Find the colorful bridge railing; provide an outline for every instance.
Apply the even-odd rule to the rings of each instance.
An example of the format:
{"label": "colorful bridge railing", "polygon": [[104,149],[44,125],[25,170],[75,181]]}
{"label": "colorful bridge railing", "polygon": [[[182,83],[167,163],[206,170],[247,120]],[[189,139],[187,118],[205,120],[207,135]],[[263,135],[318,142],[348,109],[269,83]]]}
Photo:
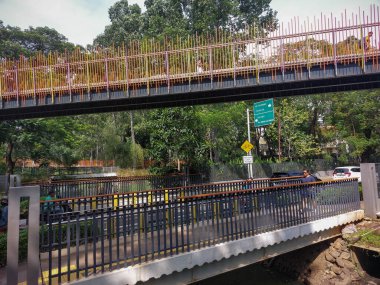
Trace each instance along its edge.
{"label": "colorful bridge railing", "polygon": [[[344,13],[341,17],[325,16],[301,24],[295,21],[286,26],[279,26],[274,32],[264,28],[252,27],[234,34],[226,31],[217,31],[212,35],[191,37],[161,42],[157,40],[134,41],[123,47],[96,50],[92,52],[78,50],[63,54],[51,53],[47,55],[39,54],[32,58],[21,57],[16,61],[0,59],[0,95],[2,102],[17,100],[19,106],[23,104],[23,100],[34,98],[39,101],[48,96],[51,103],[60,102],[62,95],[86,94],[116,90],[126,90],[134,97],[134,91],[142,86],[146,87],[146,95],[154,94],[152,90],[166,87],[168,94],[174,84],[187,82],[191,84],[206,78],[216,83],[226,77],[231,78],[254,76],[259,84],[261,73],[284,76],[287,71],[296,71],[304,68],[309,71],[315,67],[323,69],[327,65],[335,65],[335,73],[338,73],[337,65],[358,64],[365,73],[366,61],[371,61],[372,66],[379,72],[379,36],[380,26],[379,7],[373,5],[367,14],[348,15]],[[365,38],[370,31],[374,34],[366,42]]]}

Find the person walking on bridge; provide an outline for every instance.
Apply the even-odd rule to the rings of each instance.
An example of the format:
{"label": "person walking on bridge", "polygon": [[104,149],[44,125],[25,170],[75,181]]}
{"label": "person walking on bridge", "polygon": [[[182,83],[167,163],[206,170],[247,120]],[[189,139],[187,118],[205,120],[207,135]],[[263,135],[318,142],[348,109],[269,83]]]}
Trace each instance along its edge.
{"label": "person walking on bridge", "polygon": [[366,37],[365,35],[360,42],[359,40],[359,48],[362,49],[362,48],[366,51],[368,51],[371,47],[371,38],[373,34],[373,32],[371,31],[369,31]]}
{"label": "person walking on bridge", "polygon": [[56,198],[54,190],[50,190],[48,194],[49,195],[45,197],[45,202],[43,206],[43,210],[44,214],[46,217],[51,214],[59,214],[63,213],[63,210],[60,204],[54,201]]}
{"label": "person walking on bridge", "polygon": [[[301,192],[301,212],[303,212],[306,210],[311,210],[316,209],[315,194],[313,188],[312,190],[313,187],[305,185],[302,189]],[[310,174],[310,170],[304,168],[303,173],[303,178],[301,178],[301,182],[303,183],[307,183],[316,182],[316,181],[315,177]],[[313,208],[308,208],[311,204]]]}

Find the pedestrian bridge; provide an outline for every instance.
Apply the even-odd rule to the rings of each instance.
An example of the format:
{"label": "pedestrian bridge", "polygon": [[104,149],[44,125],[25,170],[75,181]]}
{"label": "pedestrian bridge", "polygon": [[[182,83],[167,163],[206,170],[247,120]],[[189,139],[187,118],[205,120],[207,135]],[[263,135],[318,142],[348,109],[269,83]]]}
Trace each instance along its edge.
{"label": "pedestrian bridge", "polygon": [[[364,214],[360,209],[360,204],[357,179],[347,179],[301,184],[299,178],[249,180],[175,187],[135,192],[124,192],[130,181],[121,179],[106,178],[92,183],[93,189],[107,188],[108,193],[89,196],[80,196],[54,200],[54,208],[42,200],[39,225],[33,226],[33,218],[30,217],[29,228],[34,229],[41,258],[31,263],[36,271],[29,276],[49,284],[71,283],[76,284],[134,284],[140,281],[155,280],[165,282],[171,278],[187,282],[211,276],[242,265],[260,261],[317,242],[337,236],[341,226],[363,218]],[[30,186],[19,192],[17,187],[9,191],[10,211],[17,209],[17,194],[39,196],[44,187]],[[9,220],[8,244],[17,243],[18,224],[17,220]],[[16,284],[17,269],[9,266],[7,284]],[[75,186],[81,191],[89,191],[89,181],[81,180]],[[35,210],[40,208],[32,203],[37,200],[30,198],[30,206]],[[53,182],[55,191],[64,191],[61,184],[58,189]],[[11,219],[20,215],[10,212]]]}
{"label": "pedestrian bridge", "polygon": [[320,242],[334,238],[341,235],[341,228],[345,225],[360,220],[364,218],[363,210],[357,210],[345,214],[341,214],[333,217],[310,222],[300,225],[264,233],[251,237],[243,237],[242,239],[226,242],[205,248],[183,253],[173,256],[138,265],[132,266],[73,282],[71,284],[90,284],[94,285],[113,284],[135,284],[140,281],[149,284],[188,284],[215,276],[223,273],[259,262]]}
{"label": "pedestrian bridge", "polygon": [[[335,18],[329,15],[304,24],[293,22],[287,26],[279,26],[274,32],[264,27],[248,27],[243,31],[234,34],[224,31],[217,31],[212,35],[204,37],[197,35],[183,39],[159,41],[153,39],[140,42],[131,42],[128,46],[87,52],[77,50],[70,53],[60,54],[38,55],[33,58],[20,57],[18,61],[0,60],[0,120],[80,114],[213,103],[363,89],[380,87],[379,46],[379,8],[372,5],[369,13]],[[367,42],[363,39],[370,31],[374,33]]]}

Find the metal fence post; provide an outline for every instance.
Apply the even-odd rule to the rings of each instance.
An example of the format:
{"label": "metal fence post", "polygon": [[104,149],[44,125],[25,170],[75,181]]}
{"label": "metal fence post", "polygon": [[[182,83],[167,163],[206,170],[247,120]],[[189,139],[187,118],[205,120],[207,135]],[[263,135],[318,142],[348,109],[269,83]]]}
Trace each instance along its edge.
{"label": "metal fence post", "polygon": [[364,163],[360,164],[360,168],[362,177],[363,195],[365,215],[371,218],[376,218],[377,215],[380,216],[380,164],[370,163]]}
{"label": "metal fence post", "polygon": [[[15,79],[16,89],[17,107],[20,107],[20,97],[19,82],[18,69],[16,64],[14,72],[15,74]],[[54,103],[54,100],[51,101]]]}
{"label": "metal fence post", "polygon": [[28,248],[27,271],[27,284],[38,284],[39,270],[39,230],[40,208],[40,191],[39,186],[24,186],[22,187],[11,187],[8,196],[9,202],[7,244],[7,285],[14,285],[18,283],[18,263],[19,243],[20,229],[19,231],[20,217],[20,197],[29,197],[28,236]]}
{"label": "metal fence post", "polygon": [[110,89],[109,77],[108,60],[107,54],[106,53],[105,64],[105,70],[106,82],[106,86],[107,98],[110,99],[110,92],[109,87]]}

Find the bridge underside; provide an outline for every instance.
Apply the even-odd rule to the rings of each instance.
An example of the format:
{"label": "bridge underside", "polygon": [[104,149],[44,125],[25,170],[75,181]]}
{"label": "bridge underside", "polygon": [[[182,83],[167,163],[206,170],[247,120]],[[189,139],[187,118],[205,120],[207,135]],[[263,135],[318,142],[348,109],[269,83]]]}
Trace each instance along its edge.
{"label": "bridge underside", "polygon": [[339,235],[341,226],[360,220],[364,218],[364,214],[363,210],[355,211],[319,220],[296,226],[261,234],[246,238],[228,242],[209,247],[130,267],[73,282],[71,284],[89,284],[93,285],[114,284],[135,284],[142,281],[148,284],[184,284],[205,279],[232,270],[265,260],[315,243],[330,239]]}
{"label": "bridge underside", "polygon": [[259,73],[253,72],[242,75],[228,76],[223,77],[217,74],[200,77],[196,79],[177,81],[174,85],[169,85],[164,82],[153,82],[131,86],[125,90],[109,88],[109,90],[99,89],[83,94],[47,94],[43,96],[31,96],[24,98],[11,97],[2,99],[0,109],[0,121],[7,120],[43,117],[48,117],[133,110],[206,104],[236,101],[314,94],[365,89],[380,88],[380,75],[377,64],[373,62],[367,62],[365,68],[365,73],[359,64],[350,64],[334,66],[333,64],[307,69],[306,67],[287,71],[283,73],[279,70]]}

